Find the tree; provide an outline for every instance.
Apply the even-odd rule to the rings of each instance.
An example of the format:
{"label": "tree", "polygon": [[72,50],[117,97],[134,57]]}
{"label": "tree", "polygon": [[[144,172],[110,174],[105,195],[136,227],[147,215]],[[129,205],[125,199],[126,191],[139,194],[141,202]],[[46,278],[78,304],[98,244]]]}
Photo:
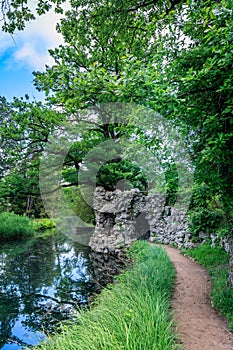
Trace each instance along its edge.
{"label": "tree", "polygon": [[232,139],[232,79],[231,75],[232,57],[231,53],[232,47],[231,29],[232,25],[232,0],[213,1],[205,0],[198,2],[181,2],[165,3],[158,8],[158,2],[141,2],[138,6],[129,1],[123,2],[101,2],[101,6],[89,1],[85,3],[85,7],[79,7],[83,2],[76,2],[58,28],[65,38],[66,44],[51,52],[56,64],[44,73],[35,72],[35,85],[46,92],[49,101],[57,104],[69,114],[74,114],[78,110],[97,105],[103,102],[136,102],[152,108],[177,125],[186,137],[195,168],[195,178],[198,185],[205,184],[210,190],[214,202],[218,201],[230,221],[232,210],[232,153],[231,149]]}
{"label": "tree", "polygon": [[[67,2],[64,0],[49,0],[51,1],[38,0],[35,5],[31,5],[25,0],[21,1],[15,0],[2,0],[1,5],[1,9],[3,25],[3,30],[13,34],[15,30],[23,30],[27,21],[34,20],[36,15],[41,15],[49,11],[53,6],[56,13],[63,13],[64,9],[62,5]],[[94,10],[99,9],[98,13],[101,14],[100,20],[106,19],[106,7],[109,9],[108,14],[114,15],[116,13],[121,16],[123,20],[132,13],[137,13],[139,9],[141,11],[145,10],[151,12],[153,11],[158,14],[167,14],[174,9],[176,5],[182,2],[182,0],[177,0],[162,2],[159,0],[148,0],[139,1],[135,4],[135,0],[119,1],[115,0],[110,2],[110,3],[103,0],[97,3],[95,1],[79,0],[69,2],[72,8],[80,9],[91,8]]]}
{"label": "tree", "polygon": [[27,96],[26,99],[21,99],[15,98],[13,102],[7,103],[6,98],[1,98],[0,104],[1,112],[1,121],[0,125],[1,141],[2,148],[1,149],[2,160],[1,167],[1,180],[0,184],[1,188],[0,201],[2,210],[11,210],[18,214],[37,215],[41,214],[42,206],[39,193],[39,158],[44,148],[50,133],[62,118],[60,114],[54,111],[50,108],[44,106],[42,102],[29,102]]}
{"label": "tree", "polygon": [[[90,107],[98,102],[133,101],[140,96],[142,91],[132,88],[136,82],[138,88],[143,82],[144,94],[150,87],[150,83],[146,84],[143,75],[142,68],[149,68],[158,72],[162,70],[163,56],[156,54],[161,47],[162,31],[171,17],[173,22],[173,9],[182,3],[181,1],[164,2],[154,1],[142,1],[135,5],[135,1],[110,1],[102,0],[101,2],[89,1],[77,1],[71,2],[71,8],[58,26],[58,30],[63,36],[66,44],[49,51],[56,63],[53,67],[47,67],[46,73],[35,72],[35,85],[40,90],[44,90],[52,102],[64,107],[70,112],[75,113],[77,109]],[[135,75],[138,69],[142,72],[141,77]]]}
{"label": "tree", "polygon": [[66,0],[49,0],[51,1],[37,0],[36,5],[31,3],[26,0],[19,1],[17,0],[2,0],[1,3],[1,18],[0,18],[3,23],[2,27],[3,31],[13,34],[17,30],[24,30],[26,22],[30,21],[35,19],[37,15],[41,15],[47,12],[54,6],[54,11],[57,13],[63,13],[62,5]]}
{"label": "tree", "polygon": [[[54,106],[59,107],[65,115],[75,117],[78,111],[106,102],[135,102],[150,107],[178,125],[186,137],[195,167],[195,176],[198,183],[205,183],[210,189],[213,197],[218,197],[227,215],[231,213],[232,186],[231,145],[232,139],[231,68],[232,62],[231,58],[232,42],[231,36],[232,14],[232,0],[225,0],[213,2],[206,0],[200,2],[180,1],[165,2],[153,1],[142,1],[135,4],[135,1],[104,1],[99,2],[79,0],[71,3],[71,7],[58,27],[65,40],[65,44],[50,52],[56,63],[51,67],[47,67],[45,73],[35,72],[35,85],[46,92],[48,101]],[[76,159],[75,167],[77,171],[85,154],[95,145],[107,138],[113,138],[118,126],[108,123],[102,123],[102,127],[91,131],[82,134],[83,142],[77,143],[73,150],[74,159],[66,158],[68,168]],[[89,145],[85,144],[84,140],[92,139]],[[86,148],[84,153],[82,147]]]}
{"label": "tree", "polygon": [[190,41],[183,50],[176,52],[172,60],[166,68],[166,73],[170,75],[170,83],[175,93],[176,100],[171,104],[173,109],[173,116],[185,123],[186,133],[191,142],[194,162],[196,166],[196,179],[199,184],[205,182],[210,189],[213,196],[218,196],[227,216],[232,212],[233,206],[232,198],[233,192],[232,184],[233,174],[232,158],[233,154],[232,148],[233,134],[232,77],[232,56],[231,52],[233,45],[231,31],[233,22],[232,1],[227,0],[215,3],[207,1],[203,2],[204,6],[200,8],[194,3],[187,15],[183,28],[184,35],[190,38]]}

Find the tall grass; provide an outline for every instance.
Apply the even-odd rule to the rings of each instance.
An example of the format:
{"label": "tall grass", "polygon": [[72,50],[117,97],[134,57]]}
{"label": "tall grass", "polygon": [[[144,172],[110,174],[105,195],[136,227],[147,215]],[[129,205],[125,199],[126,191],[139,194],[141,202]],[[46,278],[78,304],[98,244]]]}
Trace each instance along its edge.
{"label": "tall grass", "polygon": [[2,212],[4,213],[0,213],[0,241],[7,241],[11,240],[24,238],[30,236],[34,233],[34,231],[31,220],[29,218],[6,212]]}
{"label": "tall grass", "polygon": [[131,248],[130,253],[133,258],[134,263],[132,268],[118,277],[116,283],[104,290],[96,299],[90,310],[82,311],[78,314],[76,320],[69,324],[63,325],[61,333],[53,336],[46,342],[41,344],[39,349],[46,350],[59,350],[63,349],[70,350],[159,350],[172,350],[177,349],[172,323],[169,311],[169,299],[172,292],[175,275],[174,268],[165,252],[162,248],[151,246],[145,242],[138,242]]}
{"label": "tall grass", "polygon": [[211,278],[212,284],[212,291],[211,296],[214,307],[220,311],[227,319],[229,323],[229,327],[232,332],[233,330],[233,291],[232,287],[228,284],[229,268],[229,257],[225,250],[219,246],[213,247],[208,242],[196,248],[185,250],[183,250],[183,253],[191,257],[202,265],[205,266]]}

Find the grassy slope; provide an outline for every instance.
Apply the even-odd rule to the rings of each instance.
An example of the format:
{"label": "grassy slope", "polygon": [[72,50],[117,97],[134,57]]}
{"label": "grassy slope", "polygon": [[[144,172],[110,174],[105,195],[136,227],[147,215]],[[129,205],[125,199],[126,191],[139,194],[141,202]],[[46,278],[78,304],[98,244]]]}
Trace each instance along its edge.
{"label": "grassy slope", "polygon": [[81,311],[76,321],[64,326],[61,334],[57,334],[50,338],[48,342],[40,345],[39,349],[48,350],[62,349],[71,350],[124,350],[154,350],[172,350],[177,349],[173,332],[173,326],[169,311],[169,299],[172,292],[175,275],[174,268],[165,252],[160,248],[152,246],[145,242],[137,242],[131,249],[130,253],[133,257],[134,263],[132,268],[117,278],[117,283],[102,291],[89,311]]}
{"label": "grassy slope", "polygon": [[232,288],[228,284],[228,280],[229,268],[228,264],[229,258],[227,254],[221,247],[217,246],[213,248],[210,244],[207,243],[193,249],[183,250],[182,252],[187,255],[191,257],[202,265],[206,268],[211,278],[212,284],[212,292],[211,296],[214,307],[218,309],[229,321],[229,327],[233,332],[233,292]]}

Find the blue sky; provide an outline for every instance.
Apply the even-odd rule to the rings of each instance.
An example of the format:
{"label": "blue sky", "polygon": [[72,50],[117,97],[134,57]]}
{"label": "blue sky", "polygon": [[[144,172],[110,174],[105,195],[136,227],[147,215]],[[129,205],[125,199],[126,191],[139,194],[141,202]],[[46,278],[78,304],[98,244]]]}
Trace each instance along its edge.
{"label": "blue sky", "polygon": [[32,98],[43,99],[44,95],[36,90],[32,83],[33,77],[32,72],[36,70],[43,71],[45,66],[45,64],[52,65],[53,61],[48,53],[48,49],[56,47],[63,41],[61,35],[56,32],[55,26],[59,19],[58,16],[51,12],[26,25],[25,31],[15,33],[13,37],[10,35],[0,31],[0,96],[5,96],[10,101],[15,96],[19,97],[27,94]]}

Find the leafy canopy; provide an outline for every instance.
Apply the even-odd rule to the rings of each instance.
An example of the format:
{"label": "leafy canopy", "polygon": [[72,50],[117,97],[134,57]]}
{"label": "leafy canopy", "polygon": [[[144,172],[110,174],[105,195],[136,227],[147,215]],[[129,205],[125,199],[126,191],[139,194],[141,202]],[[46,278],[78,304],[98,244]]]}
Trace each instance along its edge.
{"label": "leafy canopy", "polygon": [[[232,44],[233,4],[232,0],[212,1],[208,0],[196,1],[145,1],[136,2],[132,0],[122,1],[111,0],[93,1],[70,1],[70,8],[58,26],[58,31],[62,33],[66,43],[50,52],[56,63],[51,67],[47,67],[45,72],[34,72],[36,88],[46,91],[47,101],[54,108],[44,114],[48,119],[47,130],[51,132],[54,125],[59,125],[61,116],[75,116],[80,110],[99,105],[104,102],[135,102],[152,108],[166,118],[173,121],[186,138],[186,143],[193,161],[196,182],[200,190],[203,186],[208,189],[208,202],[211,197],[217,198],[220,206],[230,216],[232,212],[232,180],[233,175],[232,162],[232,73]],[[78,170],[83,158],[95,145],[107,138],[112,138],[115,142],[119,126],[103,122],[100,127],[93,126],[92,131],[82,132],[82,141],[75,144],[66,159],[67,173]],[[15,141],[15,129],[11,128],[5,142],[11,143],[12,149],[19,145],[34,153],[38,143],[28,141],[28,133],[23,135],[27,142]],[[32,126],[25,118],[22,123],[18,123],[17,135]],[[30,133],[32,139],[42,135],[42,131],[38,132],[36,133]],[[28,110],[25,104],[20,113]],[[56,107],[63,113],[54,113]],[[174,183],[172,197],[175,197]],[[130,133],[129,124],[125,128]],[[146,136],[141,138],[146,144]],[[55,115],[60,116],[54,121]],[[171,178],[168,172],[167,179]]]}

